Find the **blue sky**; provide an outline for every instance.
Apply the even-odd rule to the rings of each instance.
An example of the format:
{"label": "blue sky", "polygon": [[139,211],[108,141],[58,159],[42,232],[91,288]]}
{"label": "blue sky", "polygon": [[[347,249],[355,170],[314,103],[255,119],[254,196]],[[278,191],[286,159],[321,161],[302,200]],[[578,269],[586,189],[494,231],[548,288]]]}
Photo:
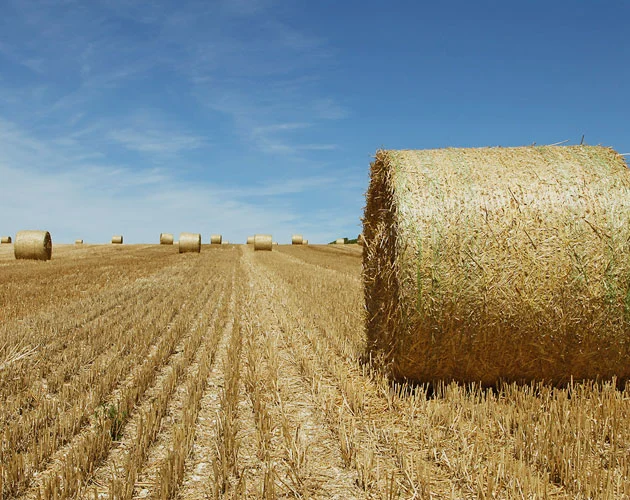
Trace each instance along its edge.
{"label": "blue sky", "polygon": [[26,228],[49,229],[55,242],[70,242],[81,236],[87,242],[108,242],[112,234],[123,233],[127,242],[156,242],[160,232],[200,231],[207,242],[210,233],[221,232],[227,240],[240,242],[255,232],[271,232],[279,242],[288,242],[293,231],[302,233],[314,243],[359,233],[370,159],[378,148],[431,148],[453,146],[548,144],[566,140],[612,146],[621,153],[630,153],[627,119],[630,108],[630,44],[627,27],[630,5],[627,1],[593,2],[424,2],[227,0],[187,2],[0,0],[0,234],[11,234]]}

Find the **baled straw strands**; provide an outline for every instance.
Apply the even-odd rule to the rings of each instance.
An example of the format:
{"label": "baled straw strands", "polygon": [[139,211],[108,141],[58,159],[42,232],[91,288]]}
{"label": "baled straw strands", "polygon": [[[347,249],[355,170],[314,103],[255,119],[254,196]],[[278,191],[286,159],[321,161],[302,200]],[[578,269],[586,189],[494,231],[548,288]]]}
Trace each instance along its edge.
{"label": "baled straw strands", "polygon": [[212,234],[211,237],[211,244],[221,244],[222,242],[222,235],[218,234]]}
{"label": "baled straw strands", "polygon": [[174,238],[173,234],[169,233],[160,233],[160,244],[163,245],[173,245],[174,239]]}
{"label": "baled straw strands", "polygon": [[52,241],[49,231],[25,230],[19,231],[16,235],[14,247],[14,255],[16,259],[50,260],[52,255]]}
{"label": "baled straw strands", "polygon": [[114,244],[123,244],[123,236],[121,235],[116,235],[112,237],[111,243]]}
{"label": "baled straw strands", "polygon": [[292,240],[292,245],[301,245],[303,242],[303,236],[299,234],[293,234],[292,237],[291,242]]}
{"label": "baled straw strands", "polygon": [[179,241],[179,253],[185,253],[189,252],[200,253],[201,247],[201,235],[198,233],[189,233],[185,232],[180,234]]}
{"label": "baled straw strands", "polygon": [[259,250],[270,251],[272,250],[272,235],[264,234],[256,234],[254,238],[254,250],[257,251]]}
{"label": "baled straw strands", "polygon": [[2,236],[0,240],[0,243],[3,244],[8,244],[12,243],[12,239],[11,236]]}
{"label": "baled straw strands", "polygon": [[526,382],[540,379],[560,386],[574,379],[630,378],[630,173],[623,158],[610,148],[586,146],[453,149],[417,151],[379,151],[372,165],[364,221],[364,278],[367,315],[368,348],[394,377],[420,381],[459,380],[492,385],[500,380]]}

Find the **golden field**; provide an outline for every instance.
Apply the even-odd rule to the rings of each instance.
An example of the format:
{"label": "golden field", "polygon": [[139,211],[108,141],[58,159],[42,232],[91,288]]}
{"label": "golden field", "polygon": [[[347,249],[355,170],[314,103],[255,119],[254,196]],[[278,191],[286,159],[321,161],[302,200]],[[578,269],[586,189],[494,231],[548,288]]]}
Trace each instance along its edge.
{"label": "golden field", "polygon": [[200,254],[179,254],[173,245],[55,245],[51,262],[14,261],[12,245],[1,245],[0,252],[0,486],[1,498],[463,498],[630,498],[630,388],[620,390],[610,383],[573,384],[562,390],[543,385],[505,385],[491,390],[469,385],[408,386],[393,383],[365,358],[364,309],[361,246],[276,246],[272,252],[254,252],[251,245],[204,245]]}

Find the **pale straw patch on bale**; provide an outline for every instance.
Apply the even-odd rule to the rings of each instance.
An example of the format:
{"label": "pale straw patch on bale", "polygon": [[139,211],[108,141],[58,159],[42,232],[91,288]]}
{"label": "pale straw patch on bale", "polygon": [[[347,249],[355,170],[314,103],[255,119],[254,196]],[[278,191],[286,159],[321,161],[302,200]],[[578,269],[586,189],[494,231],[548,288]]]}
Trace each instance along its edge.
{"label": "pale straw patch on bale", "polygon": [[222,235],[218,234],[212,234],[210,240],[211,244],[221,244],[222,242]]}
{"label": "pale straw patch on bale", "polygon": [[160,236],[160,244],[163,245],[173,245],[174,239],[174,238],[173,234],[169,233],[161,233]]}
{"label": "pale straw patch on bale", "polygon": [[573,379],[630,378],[630,173],[623,158],[612,149],[588,146],[550,147],[451,149],[416,151],[378,151],[372,166],[364,220],[365,250],[363,256],[368,348],[394,377],[422,381],[455,380],[494,384],[501,380],[523,382],[541,380],[561,385]]}
{"label": "pale straw patch on bale", "polygon": [[114,244],[123,244],[123,236],[121,235],[116,235],[112,237],[111,243]]}
{"label": "pale straw patch on bale", "polygon": [[191,252],[196,253],[200,253],[201,247],[201,235],[198,233],[190,233],[184,232],[180,233],[179,242],[179,253],[186,253]]}
{"label": "pale straw patch on bale", "polygon": [[260,250],[267,251],[272,251],[272,246],[273,241],[272,239],[272,235],[266,234],[256,234],[254,238],[254,250],[256,251]]}
{"label": "pale straw patch on bale", "polygon": [[11,236],[2,236],[0,240],[0,243],[3,244],[8,244],[12,243],[12,239]]}
{"label": "pale straw patch on bale", "polygon": [[49,231],[29,230],[25,230],[17,232],[14,247],[14,255],[16,259],[50,260],[52,255],[52,240]]}
{"label": "pale straw patch on bale", "polygon": [[303,236],[299,234],[293,234],[292,237],[292,245],[301,245],[303,242]]}

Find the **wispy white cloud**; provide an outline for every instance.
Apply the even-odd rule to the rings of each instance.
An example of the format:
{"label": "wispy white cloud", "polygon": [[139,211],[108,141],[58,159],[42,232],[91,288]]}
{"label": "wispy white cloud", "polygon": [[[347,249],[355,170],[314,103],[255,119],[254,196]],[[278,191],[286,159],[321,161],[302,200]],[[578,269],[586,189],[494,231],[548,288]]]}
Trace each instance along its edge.
{"label": "wispy white cloud", "polygon": [[174,134],[166,131],[154,130],[146,130],[142,131],[127,128],[112,130],[107,134],[110,139],[119,143],[128,149],[144,153],[173,154],[187,150],[197,149],[206,145],[206,141],[202,138],[194,135]]}

